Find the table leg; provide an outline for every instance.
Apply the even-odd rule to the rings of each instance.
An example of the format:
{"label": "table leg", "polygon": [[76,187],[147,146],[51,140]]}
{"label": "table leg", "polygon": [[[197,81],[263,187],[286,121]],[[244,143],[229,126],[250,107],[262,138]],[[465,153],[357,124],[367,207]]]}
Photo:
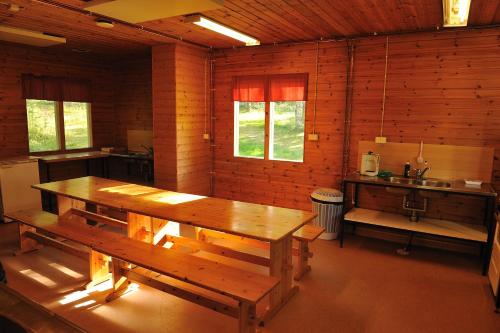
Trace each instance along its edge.
{"label": "table leg", "polygon": [[109,302],[119,297],[124,294],[127,290],[130,282],[126,277],[122,275],[121,270],[122,267],[125,267],[126,263],[123,261],[112,257],[111,262],[111,278],[113,286],[113,291],[109,294],[108,294],[106,298],[106,302]]}
{"label": "table leg", "polygon": [[62,216],[69,212],[73,208],[84,210],[86,209],[86,205],[85,202],[78,200],[59,195],[57,195],[57,199],[58,215]]}
{"label": "table leg", "polygon": [[280,279],[280,283],[271,291],[269,299],[269,307],[263,318],[264,322],[272,318],[291,297],[298,291],[298,287],[293,285],[293,274],[292,251],[292,233],[278,242],[272,242],[270,245],[270,275]]}
{"label": "table leg", "polygon": [[152,243],[153,239],[152,233],[153,229],[153,219],[150,217],[138,214],[127,212],[127,233],[130,238],[142,241],[149,243]]}

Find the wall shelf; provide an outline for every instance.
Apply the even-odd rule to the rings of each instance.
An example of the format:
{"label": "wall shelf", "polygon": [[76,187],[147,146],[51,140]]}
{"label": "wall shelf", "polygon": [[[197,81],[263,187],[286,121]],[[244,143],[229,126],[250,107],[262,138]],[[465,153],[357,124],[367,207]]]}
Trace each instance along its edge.
{"label": "wall shelf", "polygon": [[379,211],[370,209],[358,208],[353,208],[346,213],[344,218],[347,221],[380,226],[422,233],[448,237],[486,243],[488,238],[488,232],[485,226],[451,221],[428,218],[423,217],[417,222],[410,222],[407,216]]}

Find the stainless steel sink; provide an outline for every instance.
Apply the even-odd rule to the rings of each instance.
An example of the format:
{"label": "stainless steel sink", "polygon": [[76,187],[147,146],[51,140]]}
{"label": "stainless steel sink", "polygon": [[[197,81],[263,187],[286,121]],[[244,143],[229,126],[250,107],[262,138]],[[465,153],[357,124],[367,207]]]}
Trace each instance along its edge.
{"label": "stainless steel sink", "polygon": [[423,180],[411,178],[395,177],[391,177],[384,179],[390,183],[405,184],[422,186],[433,187],[451,187],[451,184],[445,181],[430,179],[423,179]]}

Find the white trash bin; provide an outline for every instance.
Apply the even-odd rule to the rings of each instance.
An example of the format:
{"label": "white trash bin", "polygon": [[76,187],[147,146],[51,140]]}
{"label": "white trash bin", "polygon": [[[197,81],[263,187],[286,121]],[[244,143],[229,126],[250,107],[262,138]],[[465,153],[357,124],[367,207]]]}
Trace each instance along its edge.
{"label": "white trash bin", "polygon": [[319,236],[320,239],[329,240],[337,239],[340,221],[342,217],[343,201],[343,193],[337,190],[329,188],[320,188],[311,193],[312,207],[312,212],[319,214],[312,223],[325,228],[325,232]]}

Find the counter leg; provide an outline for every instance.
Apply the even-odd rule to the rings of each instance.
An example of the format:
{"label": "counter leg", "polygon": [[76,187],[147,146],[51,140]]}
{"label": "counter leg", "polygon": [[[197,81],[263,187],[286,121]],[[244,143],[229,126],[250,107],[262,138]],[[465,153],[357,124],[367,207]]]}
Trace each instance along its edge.
{"label": "counter leg", "polygon": [[342,182],[343,202],[342,211],[342,215],[339,226],[340,230],[339,231],[339,245],[342,249],[344,242],[345,220],[346,207],[347,201],[347,184],[346,182]]}
{"label": "counter leg", "polygon": [[487,243],[485,245],[483,256],[483,260],[482,275],[486,275],[488,271],[489,264],[491,256],[494,235],[495,217],[494,211],[495,203],[495,198],[488,198],[486,202],[486,206],[485,223],[488,233]]}

